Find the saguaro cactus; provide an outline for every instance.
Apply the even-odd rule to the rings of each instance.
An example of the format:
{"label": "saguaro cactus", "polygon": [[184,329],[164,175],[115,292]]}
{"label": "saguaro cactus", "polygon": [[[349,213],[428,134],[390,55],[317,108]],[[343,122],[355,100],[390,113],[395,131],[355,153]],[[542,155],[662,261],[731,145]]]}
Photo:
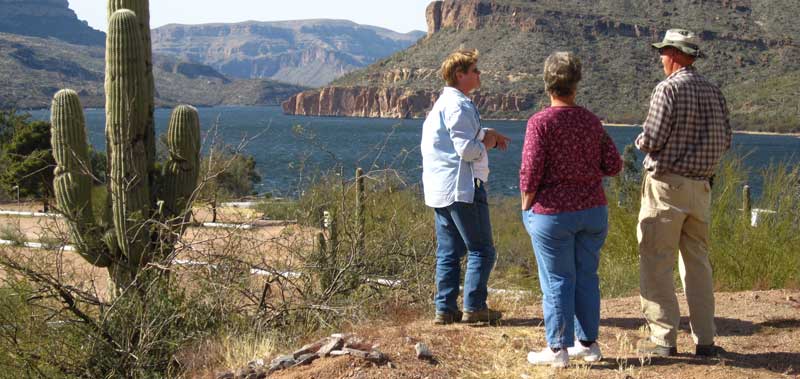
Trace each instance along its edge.
{"label": "saguaro cactus", "polygon": [[200,154],[199,118],[196,108],[186,105],[182,105],[175,108],[171,116],[167,137],[167,143],[169,151],[169,157],[164,166],[162,191],[165,211],[171,216],[187,213],[191,198],[195,190],[200,167]]}
{"label": "saguaro cactus", "polygon": [[155,90],[153,70],[152,45],[150,23],[149,0],[109,0],[107,8],[108,20],[117,10],[126,9],[133,11],[137,17],[137,25],[139,29],[139,37],[142,44],[140,52],[141,57],[144,61],[144,81],[141,91],[143,91],[145,126],[146,130],[144,135],[146,143],[149,158],[147,165],[151,179],[156,174],[155,169],[156,143],[154,121],[154,102]]}
{"label": "saguaro cactus", "polygon": [[[66,216],[77,251],[92,264],[108,268],[112,278],[119,287],[130,284],[142,267],[157,256],[173,251],[175,230],[164,231],[164,225],[173,229],[182,225],[189,208],[199,173],[200,132],[197,111],[189,106],[180,106],[174,111],[168,132],[169,158],[164,167],[163,177],[154,171],[155,154],[152,119],[153,90],[147,60],[149,49],[144,46],[143,25],[135,12],[128,9],[115,9],[109,18],[106,52],[106,135],[109,164],[108,188],[112,220],[96,220],[92,214],[91,181],[89,170],[84,117],[78,96],[73,90],[62,90],[54,97],[52,113],[52,143],[57,166],[55,173],[56,198],[60,209]],[[146,0],[128,1],[144,14],[148,14]],[[109,11],[124,1],[109,0]],[[163,188],[156,188],[156,183],[161,183]]]}
{"label": "saguaro cactus", "polygon": [[112,263],[112,257],[107,246],[103,241],[103,231],[95,221],[92,213],[91,182],[83,109],[77,93],[72,90],[62,90],[56,94],[52,103],[52,135],[51,139],[55,160],[57,164],[54,175],[54,187],[57,205],[70,224],[70,236],[79,253],[89,262],[100,267],[109,267]]}

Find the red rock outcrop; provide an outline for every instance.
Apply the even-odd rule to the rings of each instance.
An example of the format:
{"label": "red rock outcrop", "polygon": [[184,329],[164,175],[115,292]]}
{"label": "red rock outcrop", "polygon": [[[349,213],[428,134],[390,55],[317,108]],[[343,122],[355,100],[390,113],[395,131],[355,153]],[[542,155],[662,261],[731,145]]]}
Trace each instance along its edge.
{"label": "red rock outcrop", "polygon": [[[400,88],[352,87],[328,87],[318,90],[312,90],[297,94],[282,104],[283,111],[288,114],[307,116],[334,116],[384,118],[420,118],[425,116],[439,96],[438,91],[413,90]],[[500,94],[475,92],[472,97],[476,105],[489,117],[523,111],[532,108],[535,104],[535,97],[529,94]]]}

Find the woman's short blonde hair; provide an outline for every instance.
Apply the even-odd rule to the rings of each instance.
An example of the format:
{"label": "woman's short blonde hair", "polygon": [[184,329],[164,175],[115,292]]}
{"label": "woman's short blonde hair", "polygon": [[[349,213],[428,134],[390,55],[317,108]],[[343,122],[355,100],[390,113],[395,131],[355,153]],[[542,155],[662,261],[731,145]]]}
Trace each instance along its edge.
{"label": "woman's short blonde hair", "polygon": [[582,79],[582,64],[579,58],[573,54],[568,52],[555,52],[545,60],[543,77],[545,85],[545,89],[549,94],[562,97],[572,95],[577,89],[578,82]]}
{"label": "woman's short blonde hair", "polygon": [[472,65],[477,64],[479,55],[478,50],[458,50],[448,56],[442,64],[441,69],[442,78],[446,83],[447,85],[452,87],[457,85],[457,73],[461,73],[466,74]]}

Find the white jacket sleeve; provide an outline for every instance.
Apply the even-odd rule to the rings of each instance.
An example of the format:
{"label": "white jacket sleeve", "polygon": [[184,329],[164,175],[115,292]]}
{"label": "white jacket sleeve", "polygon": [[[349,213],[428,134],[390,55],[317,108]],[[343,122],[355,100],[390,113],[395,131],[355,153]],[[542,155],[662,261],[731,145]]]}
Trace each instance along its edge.
{"label": "white jacket sleeve", "polygon": [[445,110],[444,118],[445,124],[448,130],[456,152],[464,162],[473,162],[481,160],[487,152],[482,142],[483,133],[474,110],[466,106],[462,105]]}

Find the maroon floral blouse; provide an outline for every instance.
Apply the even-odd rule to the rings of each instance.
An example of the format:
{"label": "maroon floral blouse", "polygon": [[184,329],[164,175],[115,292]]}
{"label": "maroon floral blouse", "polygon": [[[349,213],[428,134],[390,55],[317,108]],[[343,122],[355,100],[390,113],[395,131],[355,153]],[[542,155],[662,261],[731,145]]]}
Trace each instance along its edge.
{"label": "maroon floral blouse", "polygon": [[584,108],[577,106],[570,107],[549,107],[531,117],[528,123],[522,155],[520,174],[520,189],[524,192],[535,192],[533,213],[548,215],[584,210],[607,205],[602,183],[603,176],[616,176],[622,170],[622,162],[619,152],[597,116]]}

